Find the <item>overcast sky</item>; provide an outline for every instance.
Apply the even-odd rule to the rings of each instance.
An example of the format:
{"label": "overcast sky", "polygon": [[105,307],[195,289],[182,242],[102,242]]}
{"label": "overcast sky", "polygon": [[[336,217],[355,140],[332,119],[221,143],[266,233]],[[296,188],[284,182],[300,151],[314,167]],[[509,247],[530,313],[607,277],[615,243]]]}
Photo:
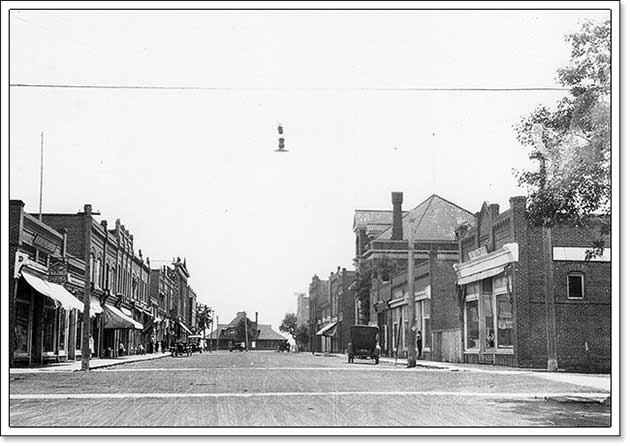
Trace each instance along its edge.
{"label": "overcast sky", "polygon": [[[521,194],[511,170],[530,167],[526,149],[518,146],[512,126],[538,104],[554,105],[563,92],[445,92],[383,91],[378,88],[451,87],[557,87],[555,70],[568,63],[570,50],[562,36],[577,31],[584,19],[606,20],[606,11],[303,11],[15,11],[11,12],[10,81],[14,83],[216,87],[220,90],[128,90],[11,88],[10,197],[25,200],[27,212],[38,210],[40,132],[45,131],[44,212],[76,212],[89,202],[112,224],[118,217],[135,236],[135,247],[155,261],[185,256],[199,300],[216,308],[222,323],[229,321],[237,311],[259,312],[260,322],[278,326],[285,312],[296,312],[296,292],[306,292],[313,273],[325,278],[338,266],[351,268],[354,252],[353,209],[391,209],[391,190],[404,192],[403,209],[412,208],[434,192],[475,213],[484,200],[507,207],[510,196]],[[288,153],[276,153],[278,123],[284,126]]]}

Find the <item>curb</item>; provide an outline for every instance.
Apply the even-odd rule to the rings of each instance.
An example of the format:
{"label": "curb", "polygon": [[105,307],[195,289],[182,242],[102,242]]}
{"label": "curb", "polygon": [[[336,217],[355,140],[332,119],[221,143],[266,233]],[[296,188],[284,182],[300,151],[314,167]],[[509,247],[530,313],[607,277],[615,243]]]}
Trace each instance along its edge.
{"label": "curb", "polygon": [[[157,357],[151,357],[139,358],[131,360],[118,362],[116,363],[91,366],[90,366],[88,370],[93,370],[110,367],[116,366],[124,364],[129,364],[139,362],[159,359],[167,357],[170,357],[170,354],[165,354]],[[78,372],[83,371],[79,369],[77,370],[73,370],[73,372]]]}

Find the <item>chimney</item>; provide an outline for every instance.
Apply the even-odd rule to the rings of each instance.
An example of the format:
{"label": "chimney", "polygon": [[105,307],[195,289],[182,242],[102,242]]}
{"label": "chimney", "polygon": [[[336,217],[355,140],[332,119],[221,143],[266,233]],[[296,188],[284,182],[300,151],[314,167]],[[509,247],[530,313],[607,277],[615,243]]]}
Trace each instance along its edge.
{"label": "chimney", "polygon": [[257,328],[258,326],[258,313],[256,310],[255,315],[255,324]]}
{"label": "chimney", "polygon": [[391,240],[403,240],[402,211],[403,192],[392,192],[393,215],[392,230]]}
{"label": "chimney", "polygon": [[499,211],[500,207],[499,204],[495,204],[489,204],[488,207],[491,218],[495,218],[499,215]]}

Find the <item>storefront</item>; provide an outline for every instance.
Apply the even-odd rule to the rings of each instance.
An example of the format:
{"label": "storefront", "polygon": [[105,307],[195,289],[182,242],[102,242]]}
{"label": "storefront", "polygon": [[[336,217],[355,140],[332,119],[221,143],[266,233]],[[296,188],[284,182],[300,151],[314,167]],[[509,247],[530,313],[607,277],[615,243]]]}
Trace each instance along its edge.
{"label": "storefront", "polygon": [[109,304],[105,304],[103,308],[102,322],[103,332],[103,346],[106,357],[116,357],[135,353],[140,342],[140,338],[144,325],[130,317],[132,311],[123,307],[119,308]]}
{"label": "storefront", "polygon": [[463,320],[464,324],[463,349],[465,362],[501,364],[508,365],[515,364],[514,347],[515,334],[513,291],[513,274],[512,267],[518,260],[518,244],[508,243],[498,250],[490,253],[483,251],[469,261],[455,265],[463,303]]}
{"label": "storefront", "polygon": [[14,359],[16,364],[37,364],[53,361],[67,361],[70,351],[74,346],[70,339],[70,334],[74,335],[76,323],[76,313],[84,306],[81,302],[61,285],[49,282],[45,271],[41,266],[27,260],[27,256],[21,268],[17,270],[15,286],[15,334]]}

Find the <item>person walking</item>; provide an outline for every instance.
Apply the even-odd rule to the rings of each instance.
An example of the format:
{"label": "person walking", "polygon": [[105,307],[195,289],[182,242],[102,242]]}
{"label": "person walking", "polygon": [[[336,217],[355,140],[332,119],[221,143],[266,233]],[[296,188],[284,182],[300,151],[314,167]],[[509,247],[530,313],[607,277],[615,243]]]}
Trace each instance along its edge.
{"label": "person walking", "polygon": [[416,335],[417,356],[419,358],[423,357],[422,356],[422,341],[423,343],[422,337],[422,333],[419,329]]}

